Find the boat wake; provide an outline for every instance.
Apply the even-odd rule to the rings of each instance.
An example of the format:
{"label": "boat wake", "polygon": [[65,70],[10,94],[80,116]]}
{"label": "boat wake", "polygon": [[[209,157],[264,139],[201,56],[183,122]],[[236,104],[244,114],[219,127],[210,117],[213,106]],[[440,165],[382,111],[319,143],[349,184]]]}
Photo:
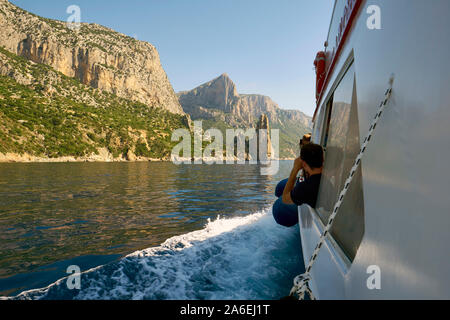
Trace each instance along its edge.
{"label": "boat wake", "polygon": [[151,299],[174,300],[217,300],[278,299],[288,294],[294,276],[304,269],[301,253],[300,239],[297,228],[287,229],[276,224],[269,210],[247,216],[228,219],[220,218],[208,222],[204,229],[168,239],[160,246],[135,252],[118,261],[86,271],[81,274],[81,290],[68,290],[66,277],[45,288],[24,292],[11,299],[79,299],[83,300],[100,299]]}

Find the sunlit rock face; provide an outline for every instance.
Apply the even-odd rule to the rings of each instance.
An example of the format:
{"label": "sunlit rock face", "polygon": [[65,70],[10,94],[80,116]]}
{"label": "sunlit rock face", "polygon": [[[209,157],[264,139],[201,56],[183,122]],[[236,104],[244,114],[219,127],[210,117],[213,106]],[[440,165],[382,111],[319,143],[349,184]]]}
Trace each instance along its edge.
{"label": "sunlit rock face", "polygon": [[[262,114],[259,119],[256,126],[258,137],[258,158],[264,160],[272,157],[272,145],[270,135],[270,126],[269,119],[266,114]],[[265,132],[260,131],[265,129]]]}
{"label": "sunlit rock face", "polygon": [[183,110],[180,105],[166,74],[161,65],[159,55],[155,47],[146,42],[140,41],[102,26],[94,24],[82,24],[78,30],[69,29],[65,22],[41,18],[17,7],[5,0],[0,0],[0,45],[9,51],[24,57],[34,62],[46,64],[65,75],[79,79],[82,83],[114,94],[120,97],[141,102],[150,106],[159,107],[174,113],[183,114]]}
{"label": "sunlit rock face", "polygon": [[179,100],[185,112],[191,115],[192,119],[199,118],[216,118],[220,116],[219,113],[231,114],[235,119],[224,119],[226,122],[234,120],[237,122],[254,125],[261,115],[265,114],[271,122],[275,122],[279,121],[281,117],[297,122],[301,125],[306,126],[310,126],[311,122],[311,118],[297,110],[282,110],[270,97],[257,94],[239,94],[234,83],[226,73],[192,90],[178,93]]}
{"label": "sunlit rock face", "polygon": [[208,124],[222,128],[225,127],[256,128],[261,116],[264,115],[263,121],[269,121],[271,128],[280,130],[280,156],[286,158],[292,158],[297,156],[298,150],[298,142],[301,136],[311,131],[312,123],[311,118],[298,110],[289,110],[281,109],[270,97],[257,94],[239,94],[237,90],[236,86],[227,74],[223,74],[218,77],[192,90],[178,93],[179,99],[184,111],[194,120],[208,120]]}

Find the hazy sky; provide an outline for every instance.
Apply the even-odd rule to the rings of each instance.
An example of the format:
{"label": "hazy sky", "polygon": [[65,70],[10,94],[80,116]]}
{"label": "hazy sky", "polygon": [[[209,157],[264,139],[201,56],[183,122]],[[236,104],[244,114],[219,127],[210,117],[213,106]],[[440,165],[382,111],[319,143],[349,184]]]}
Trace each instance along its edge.
{"label": "hazy sky", "polygon": [[313,65],[316,52],[322,49],[326,38],[333,7],[335,0],[128,0],[124,1],[88,0],[11,0],[14,4],[41,16],[62,20],[67,20],[66,8],[73,3],[81,8],[82,22],[95,22],[123,33],[151,43],[158,49],[162,64],[173,86],[176,91],[189,90],[218,76],[226,72],[236,84],[239,93],[254,93],[268,95],[284,109],[299,109],[310,115],[315,111],[315,76]]}

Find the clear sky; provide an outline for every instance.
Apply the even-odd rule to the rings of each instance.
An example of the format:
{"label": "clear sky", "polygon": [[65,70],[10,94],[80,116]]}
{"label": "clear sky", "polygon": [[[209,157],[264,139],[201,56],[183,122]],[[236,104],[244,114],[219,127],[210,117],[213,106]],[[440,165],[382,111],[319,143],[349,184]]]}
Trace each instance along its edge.
{"label": "clear sky", "polygon": [[41,16],[61,20],[67,20],[66,8],[73,4],[80,6],[82,22],[93,22],[106,26],[123,33],[151,43],[158,49],[162,64],[173,86],[175,91],[189,90],[218,76],[226,72],[236,84],[239,93],[255,93],[269,96],[284,109],[299,109],[311,116],[315,110],[315,75],[313,64],[316,52],[322,50],[326,39],[332,12],[334,0],[128,0],[124,1],[88,0],[10,0],[16,5]]}

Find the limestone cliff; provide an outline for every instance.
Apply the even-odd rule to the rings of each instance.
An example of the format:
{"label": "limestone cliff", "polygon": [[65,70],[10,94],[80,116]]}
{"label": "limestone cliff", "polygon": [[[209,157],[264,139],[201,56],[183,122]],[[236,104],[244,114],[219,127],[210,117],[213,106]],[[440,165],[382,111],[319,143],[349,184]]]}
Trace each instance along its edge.
{"label": "limestone cliff", "polygon": [[172,113],[166,110],[122,98],[108,92],[99,90],[83,84],[76,79],[66,76],[47,65],[35,63],[8,51],[0,46],[0,162],[9,161],[126,161],[168,159],[175,143],[171,141],[171,133],[178,128],[187,129],[189,124],[186,115]]}
{"label": "limestone cliff", "polygon": [[306,133],[311,132],[311,118],[298,110],[289,110],[281,109],[270,97],[256,94],[239,94],[237,90],[236,86],[226,73],[192,90],[178,93],[179,100],[185,112],[190,115],[193,120],[207,120],[206,128],[214,126],[221,129],[228,127],[254,127],[263,114],[270,123],[273,129],[280,129],[280,157],[295,157],[298,153],[298,142],[301,136]]}
{"label": "limestone cliff", "polygon": [[295,110],[285,110],[280,108],[270,97],[256,94],[239,94],[234,83],[227,74],[222,74],[221,76],[189,91],[178,92],[179,100],[185,112],[191,115],[192,118],[206,118],[210,116],[214,117],[218,116],[217,111],[233,115],[237,121],[247,124],[254,124],[262,114],[266,114],[271,122],[277,122],[281,116],[300,122],[300,124],[307,127],[311,125],[311,118],[299,111]]}
{"label": "limestone cliff", "polygon": [[21,9],[5,0],[0,0],[0,46],[13,53],[26,58],[34,62],[48,65],[67,76],[76,78],[82,83],[116,95],[123,98],[141,102],[149,106],[162,108],[173,113],[184,114],[180,105],[166,74],[161,65],[158,53],[154,46],[146,42],[140,41],[99,25],[82,23],[79,31],[69,29],[65,22],[42,18]]}
{"label": "limestone cliff", "polygon": [[[273,156],[272,153],[272,145],[270,135],[270,126],[269,119],[266,114],[262,114],[259,119],[259,120],[256,125],[257,132],[258,138],[258,159],[262,155],[263,160],[269,159]],[[261,146],[265,146],[263,150],[260,150]],[[264,133],[260,130],[266,130],[265,133]],[[266,134],[267,132],[267,136],[263,136]],[[260,139],[264,139],[261,142]]]}

